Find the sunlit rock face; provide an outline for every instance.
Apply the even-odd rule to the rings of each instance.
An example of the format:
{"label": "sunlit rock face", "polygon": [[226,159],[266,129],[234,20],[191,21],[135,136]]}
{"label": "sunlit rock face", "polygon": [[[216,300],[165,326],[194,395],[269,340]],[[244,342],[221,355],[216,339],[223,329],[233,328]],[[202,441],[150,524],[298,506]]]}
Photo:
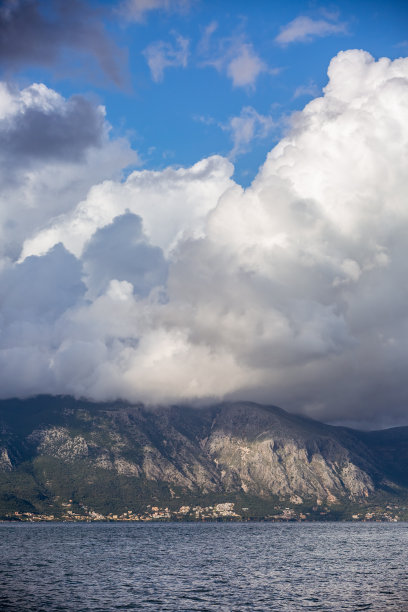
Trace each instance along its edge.
{"label": "sunlit rock face", "polygon": [[289,418],[283,411],[267,409],[246,403],[225,405],[217,416],[207,443],[208,450],[221,472],[221,478],[225,487],[233,490],[239,487],[246,492],[262,496],[272,493],[281,496],[296,494],[309,497],[326,498],[331,495],[367,495],[375,489],[372,478],[373,466],[364,456],[358,455],[358,446],[345,443],[321,424]]}

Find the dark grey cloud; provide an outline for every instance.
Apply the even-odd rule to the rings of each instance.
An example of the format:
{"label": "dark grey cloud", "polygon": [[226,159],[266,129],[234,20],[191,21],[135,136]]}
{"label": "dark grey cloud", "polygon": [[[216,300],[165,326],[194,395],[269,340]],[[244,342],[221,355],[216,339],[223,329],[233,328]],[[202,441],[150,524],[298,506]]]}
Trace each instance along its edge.
{"label": "dark grey cloud", "polygon": [[14,156],[18,158],[18,164],[28,158],[80,160],[87,148],[101,146],[104,133],[104,114],[102,110],[81,96],[74,96],[65,102],[52,108],[30,107],[0,122],[0,148],[7,152],[7,157]]}
{"label": "dark grey cloud", "polygon": [[7,70],[19,69],[21,66],[37,64],[50,67],[61,58],[61,53],[64,48],[93,55],[105,74],[119,86],[123,81],[121,63],[123,66],[123,56],[121,52],[108,36],[101,20],[101,13],[80,0],[4,0],[0,7],[0,65]]}
{"label": "dark grey cloud", "polygon": [[52,159],[81,160],[85,151],[90,147],[96,147],[101,146],[104,133],[104,114],[102,110],[81,96],[74,96],[67,101],[52,108],[30,107],[0,122],[0,148],[7,153],[8,158],[16,156],[18,165],[28,158],[37,159]]}
{"label": "dark grey cloud", "polygon": [[[79,301],[85,293],[86,287],[81,281],[82,269],[81,263],[59,243],[45,255],[41,257],[33,256],[26,259],[21,263],[6,268],[0,275],[0,298],[2,306],[1,312],[3,324],[15,324],[7,331],[12,334],[17,324],[27,321],[32,321],[40,325],[44,322],[53,322],[64,312]],[[3,329],[3,341],[6,334]]]}
{"label": "dark grey cloud", "polygon": [[153,287],[164,285],[167,278],[167,263],[160,248],[150,245],[142,230],[142,221],[140,217],[131,213],[127,213],[115,218],[112,223],[98,230],[91,239],[82,257],[85,270],[89,276],[87,283],[93,293],[99,295],[105,291],[111,280],[126,281],[132,283],[134,294],[140,297],[146,297]]}

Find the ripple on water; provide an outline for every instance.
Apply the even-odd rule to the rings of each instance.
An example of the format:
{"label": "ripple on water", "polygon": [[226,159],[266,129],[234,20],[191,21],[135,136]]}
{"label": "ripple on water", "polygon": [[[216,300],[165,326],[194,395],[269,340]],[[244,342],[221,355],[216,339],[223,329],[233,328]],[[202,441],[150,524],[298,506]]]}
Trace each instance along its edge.
{"label": "ripple on water", "polygon": [[138,609],[160,611],[259,611],[338,610],[407,611],[408,579],[406,572],[408,561],[408,524],[270,524],[266,523],[210,524],[4,524],[0,526],[0,609],[6,611],[97,611]]}

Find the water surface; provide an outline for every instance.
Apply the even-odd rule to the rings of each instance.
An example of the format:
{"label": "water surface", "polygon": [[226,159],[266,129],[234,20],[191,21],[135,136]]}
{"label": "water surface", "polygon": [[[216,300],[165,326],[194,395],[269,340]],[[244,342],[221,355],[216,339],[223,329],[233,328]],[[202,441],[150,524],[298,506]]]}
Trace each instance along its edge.
{"label": "water surface", "polygon": [[168,611],[252,611],[347,610],[408,611],[408,524],[283,523],[249,523],[61,524],[1,523],[0,528],[0,610],[26,612],[135,610]]}

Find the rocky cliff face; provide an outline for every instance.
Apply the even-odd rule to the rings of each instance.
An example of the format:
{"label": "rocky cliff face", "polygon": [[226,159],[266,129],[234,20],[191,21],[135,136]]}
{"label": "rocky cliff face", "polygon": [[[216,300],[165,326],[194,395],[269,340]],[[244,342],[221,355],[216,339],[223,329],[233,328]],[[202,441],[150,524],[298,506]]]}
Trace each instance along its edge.
{"label": "rocky cliff face", "polygon": [[[197,495],[224,493],[241,493],[260,498],[274,496],[300,503],[306,498],[334,502],[343,498],[356,499],[368,498],[377,491],[385,488],[399,490],[403,469],[399,465],[399,479],[392,480],[393,470],[387,431],[378,436],[330,426],[287,413],[278,408],[246,403],[229,403],[202,409],[175,407],[153,410],[122,404],[94,404],[66,398],[43,397],[25,401],[0,401],[1,428],[0,469],[3,475],[3,497],[13,486],[13,478],[19,482],[20,497],[24,498],[24,486],[29,487],[31,496],[57,499],[61,494],[91,496],[127,495],[131,497]],[[398,437],[400,446],[408,441],[408,436],[402,427]]]}
{"label": "rocky cliff face", "polygon": [[358,441],[351,438],[347,439],[332,428],[297,417],[292,417],[277,409],[245,404],[223,405],[215,418],[206,445],[210,454],[220,471],[222,482],[226,488],[239,488],[254,495],[264,496],[271,493],[281,496],[295,495],[320,498],[348,495],[357,496],[366,496],[374,490],[375,465],[366,449],[362,448]]}

